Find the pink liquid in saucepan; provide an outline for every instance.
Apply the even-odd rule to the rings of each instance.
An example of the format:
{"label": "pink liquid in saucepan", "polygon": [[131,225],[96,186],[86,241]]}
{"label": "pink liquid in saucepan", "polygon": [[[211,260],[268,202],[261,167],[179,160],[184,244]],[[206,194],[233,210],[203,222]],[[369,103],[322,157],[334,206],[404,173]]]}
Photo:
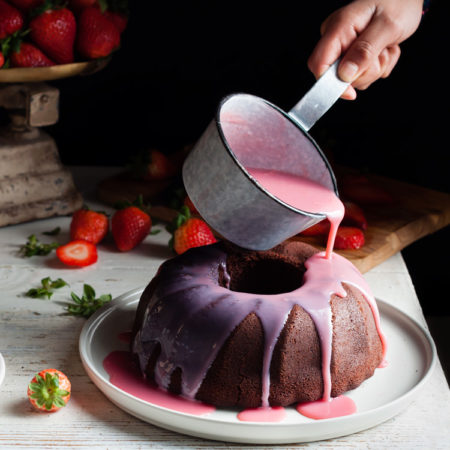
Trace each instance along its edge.
{"label": "pink liquid in saucepan", "polygon": [[[323,419],[348,415],[356,411],[356,406],[350,398],[343,396],[332,398],[330,369],[332,340],[331,308],[329,302],[330,294],[335,294],[342,297],[347,295],[342,285],[343,281],[358,288],[363,294],[372,310],[383,348],[383,361],[380,367],[385,366],[386,341],[381,331],[378,312],[375,300],[371,294],[369,287],[360,273],[350,262],[332,252],[336,232],[344,214],[344,207],[342,203],[332,191],[312,181],[290,174],[269,170],[246,168],[252,177],[275,197],[296,208],[307,212],[324,214],[331,223],[326,252],[318,253],[307,260],[305,264],[306,270],[303,286],[296,293],[280,294],[288,305],[291,294],[296,298],[291,300],[305,309],[311,316],[314,321],[320,338],[322,351],[322,371],[324,383],[324,392],[321,400],[298,405],[296,410],[307,417],[315,419]],[[104,366],[110,376],[110,382],[133,395],[158,405],[193,414],[203,414],[213,411],[213,407],[184,399],[175,397],[159,389],[150,387],[138,374],[135,369],[129,374],[129,364],[123,360],[124,356],[118,352],[114,352],[105,359]],[[262,407],[241,411],[238,415],[238,420],[258,422],[279,422],[285,417],[285,408],[267,406],[270,386],[269,372],[271,356],[270,350],[264,357],[263,390]],[[277,296],[267,297],[268,304],[279,301]],[[263,323],[270,318],[260,316]],[[275,331],[272,336],[275,341],[278,335]],[[248,312],[237,311],[236,313],[245,315]],[[279,328],[284,326],[281,319]]]}
{"label": "pink liquid in saucepan", "polygon": [[329,189],[313,181],[296,175],[273,170],[266,169],[246,168],[247,172],[263,187],[274,196],[293,207],[302,211],[325,215],[331,224],[326,251],[326,258],[330,258],[333,248],[337,230],[344,215],[344,206],[337,196]]}

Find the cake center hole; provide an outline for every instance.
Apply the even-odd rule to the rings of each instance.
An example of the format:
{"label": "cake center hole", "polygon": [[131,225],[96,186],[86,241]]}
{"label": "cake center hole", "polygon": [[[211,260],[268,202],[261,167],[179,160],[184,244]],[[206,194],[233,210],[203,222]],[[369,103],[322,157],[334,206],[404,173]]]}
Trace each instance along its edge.
{"label": "cake center hole", "polygon": [[284,261],[269,259],[249,262],[242,266],[230,271],[230,282],[229,289],[233,291],[260,294],[271,295],[289,292],[296,290],[302,285],[304,271],[295,266]]}

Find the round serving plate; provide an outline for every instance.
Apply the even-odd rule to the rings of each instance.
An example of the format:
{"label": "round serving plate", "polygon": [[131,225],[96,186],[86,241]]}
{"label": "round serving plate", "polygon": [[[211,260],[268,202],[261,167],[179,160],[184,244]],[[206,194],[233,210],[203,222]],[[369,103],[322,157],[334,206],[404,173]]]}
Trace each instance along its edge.
{"label": "round serving plate", "polygon": [[343,436],[370,428],[394,416],[407,407],[427,381],[436,362],[436,350],[429,332],[413,319],[387,303],[377,300],[380,312],[383,330],[388,340],[387,367],[376,371],[374,375],[355,390],[345,394],[353,399],[357,407],[357,413],[343,417],[321,420],[312,420],[301,415],[292,407],[286,408],[286,418],[277,423],[242,422],[237,419],[238,409],[217,409],[208,415],[198,416],[179,412],[144,401],[114,386],[103,366],[103,359],[114,350],[128,350],[128,345],[120,339],[120,334],[131,330],[137,305],[143,289],[136,289],[117,298],[95,313],[83,327],[79,341],[80,356],[87,374],[102,392],[117,406],[132,415],[155,425],[184,434],[209,439],[233,442],[257,444],[283,444],[315,441]]}
{"label": "round serving plate", "polygon": [[78,75],[89,75],[103,69],[109,62],[110,58],[97,59],[97,60],[58,65],[47,67],[25,68],[16,68],[0,69],[0,83],[12,83],[35,82],[39,82],[48,81],[71,77]]}

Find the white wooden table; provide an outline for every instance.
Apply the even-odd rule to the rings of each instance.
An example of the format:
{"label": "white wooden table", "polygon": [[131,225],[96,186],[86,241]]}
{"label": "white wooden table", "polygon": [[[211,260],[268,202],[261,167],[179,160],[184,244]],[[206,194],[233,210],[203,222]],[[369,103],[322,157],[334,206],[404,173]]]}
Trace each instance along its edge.
{"label": "white wooden table", "polygon": [[[83,369],[78,353],[78,338],[85,319],[64,315],[64,305],[71,290],[81,294],[83,283],[91,284],[99,294],[110,293],[115,297],[136,287],[145,285],[155,273],[160,263],[172,255],[167,247],[168,235],[165,231],[149,237],[137,248],[125,254],[116,251],[111,238],[99,246],[99,261],[96,265],[81,269],[66,268],[56,261],[54,254],[44,257],[22,258],[16,252],[30,234],[35,234],[47,243],[52,239],[41,234],[60,225],[62,232],[56,240],[67,242],[70,217],[59,217],[0,229],[0,350],[6,362],[6,377],[0,389],[0,448],[65,448],[69,447],[86,448],[230,448],[238,445],[204,440],[181,435],[145,423],[129,415],[111,403],[90,380]],[[401,448],[450,449],[450,392],[439,362],[428,383],[417,399],[402,413],[377,427],[346,437],[303,445],[314,448]],[[425,320],[401,253],[396,255],[367,273],[366,277],[376,296],[396,306],[423,324]],[[27,384],[37,371],[50,367],[58,368],[67,374],[72,381],[73,393],[68,406],[55,414],[38,413],[33,410],[26,397]],[[84,168],[73,168],[76,183],[89,204],[96,207],[95,202],[90,202],[96,181],[113,173],[114,169]],[[50,300],[31,299],[24,296],[25,291],[40,284],[40,280],[47,276],[64,278],[71,286],[58,290]]]}

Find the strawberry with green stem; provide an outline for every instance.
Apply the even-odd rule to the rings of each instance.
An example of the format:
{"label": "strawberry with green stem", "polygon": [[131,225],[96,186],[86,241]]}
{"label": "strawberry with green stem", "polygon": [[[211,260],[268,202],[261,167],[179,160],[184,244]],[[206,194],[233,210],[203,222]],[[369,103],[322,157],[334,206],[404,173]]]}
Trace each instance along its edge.
{"label": "strawberry with green stem", "polygon": [[14,7],[5,1],[4,0],[0,0],[0,40],[1,40],[13,34],[18,31],[23,27],[24,21],[22,15],[19,10]]}
{"label": "strawberry with green stem", "polygon": [[70,228],[70,234],[71,240],[85,240],[94,244],[99,243],[107,235],[109,228],[109,220],[107,215],[102,212],[90,210],[89,208],[85,207],[85,208],[78,210],[73,213]]}
{"label": "strawberry with green stem", "polygon": [[61,6],[59,1],[46,0],[44,4],[37,8],[33,12],[34,16],[29,24],[30,30],[30,36],[32,40],[42,51],[56,62],[60,64],[72,63],[74,60],[74,44],[77,30],[77,26],[74,14],[68,8]]}
{"label": "strawberry with green stem", "polygon": [[152,225],[151,217],[139,207],[135,206],[128,206],[123,209],[120,209],[114,213],[111,222],[111,229],[114,240],[117,247],[120,251],[125,252],[131,250],[144,240],[149,233]]}
{"label": "strawberry with green stem", "polygon": [[65,406],[70,399],[71,391],[71,383],[65,374],[58,370],[54,369],[45,369],[34,376],[29,385],[28,386],[27,394],[30,402],[37,410],[45,412],[54,412]]}
{"label": "strawberry with green stem", "polygon": [[82,57],[89,59],[95,59],[109,56],[115,50],[120,46],[120,33],[116,27],[105,15],[101,10],[95,7],[89,7],[82,10],[78,20],[77,38],[76,45],[78,51]]}
{"label": "strawberry with green stem", "polygon": [[207,223],[201,219],[192,217],[189,209],[186,205],[182,206],[178,215],[174,220],[166,229],[173,235],[169,242],[169,246],[178,254],[181,254],[191,248],[198,247],[215,243],[217,240]]}

